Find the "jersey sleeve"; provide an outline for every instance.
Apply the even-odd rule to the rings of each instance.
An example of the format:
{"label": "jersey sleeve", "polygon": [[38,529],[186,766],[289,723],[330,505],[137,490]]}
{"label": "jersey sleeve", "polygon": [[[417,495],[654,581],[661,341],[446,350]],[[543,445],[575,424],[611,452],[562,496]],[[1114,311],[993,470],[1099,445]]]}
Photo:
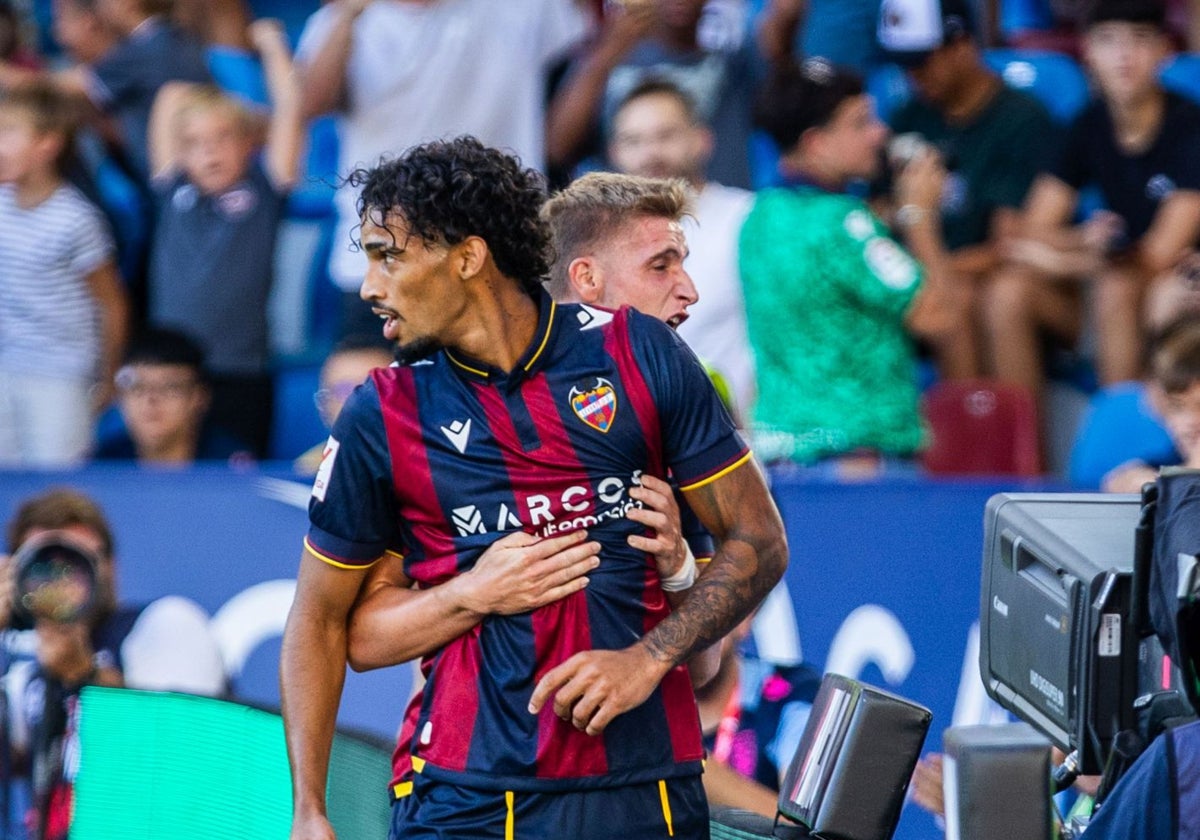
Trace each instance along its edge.
{"label": "jersey sleeve", "polygon": [[676,333],[660,321],[628,309],[627,327],[633,351],[643,372],[658,412],[664,458],[681,490],[694,489],[730,471],[749,459],[749,451],[697,357]]}
{"label": "jersey sleeve", "polygon": [[865,308],[898,318],[902,317],[914,300],[924,279],[923,267],[903,246],[889,235],[880,221],[865,208],[849,209],[836,223],[830,222],[829,262],[836,283]]}
{"label": "jersey sleeve", "polygon": [[305,543],[312,553],[334,566],[356,568],[369,566],[387,551],[399,553],[400,539],[398,532],[389,455],[378,394],[373,382],[369,381],[355,390],[341,411],[324,450],[314,483],[309,505],[310,526]]}
{"label": "jersey sleeve", "polygon": [[86,276],[91,274],[114,256],[115,246],[106,220],[101,212],[88,202],[80,216],[80,223],[76,228],[76,236],[72,243],[70,258],[72,272],[80,276]]}

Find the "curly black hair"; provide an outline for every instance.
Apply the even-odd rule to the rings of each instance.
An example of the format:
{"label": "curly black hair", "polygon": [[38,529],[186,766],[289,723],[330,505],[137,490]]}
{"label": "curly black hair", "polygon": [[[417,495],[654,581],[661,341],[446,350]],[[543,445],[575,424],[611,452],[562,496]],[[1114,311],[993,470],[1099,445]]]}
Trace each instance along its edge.
{"label": "curly black hair", "polygon": [[374,168],[357,170],[349,176],[349,184],[362,189],[356,206],[361,219],[370,211],[401,213],[411,233],[424,240],[454,245],[473,235],[485,240],[499,272],[520,282],[525,291],[536,298],[543,277],[549,272],[550,238],[548,227],[538,214],[547,194],[542,176],[534,170],[523,168],[517,158],[484,145],[474,137],[464,136],[448,141],[435,141],[415,146],[396,159],[383,161]]}

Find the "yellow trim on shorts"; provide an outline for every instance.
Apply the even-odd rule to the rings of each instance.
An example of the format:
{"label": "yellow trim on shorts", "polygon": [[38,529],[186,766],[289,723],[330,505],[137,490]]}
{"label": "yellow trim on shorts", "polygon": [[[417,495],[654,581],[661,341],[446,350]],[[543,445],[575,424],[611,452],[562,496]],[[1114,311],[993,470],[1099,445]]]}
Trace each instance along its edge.
{"label": "yellow trim on shorts", "polygon": [[669,838],[674,836],[672,815],[668,795],[666,780],[659,780],[658,784],[663,814],[666,824]]}
{"label": "yellow trim on shorts", "polygon": [[507,810],[505,824],[505,840],[514,840],[515,828],[514,802],[515,798],[514,791],[505,791],[505,801]]}
{"label": "yellow trim on shorts", "polygon": [[405,781],[394,785],[392,790],[394,799],[400,799],[410,795],[413,790],[413,781]]}
{"label": "yellow trim on shorts", "polygon": [[309,542],[307,536],[304,539],[304,547],[309,553],[317,559],[327,564],[337,568],[349,570],[357,570],[368,569],[380,560],[382,555],[369,563],[360,565],[350,565],[330,557],[320,552]]}
{"label": "yellow trim on shorts", "polygon": [[736,461],[725,468],[710,476],[694,483],[687,485],[681,485],[680,490],[685,492],[699,488],[711,483],[730,473],[749,461],[753,453],[749,451]]}
{"label": "yellow trim on shorts", "polygon": [[414,756],[410,758],[415,773],[422,773],[424,769],[426,762],[424,759]]}

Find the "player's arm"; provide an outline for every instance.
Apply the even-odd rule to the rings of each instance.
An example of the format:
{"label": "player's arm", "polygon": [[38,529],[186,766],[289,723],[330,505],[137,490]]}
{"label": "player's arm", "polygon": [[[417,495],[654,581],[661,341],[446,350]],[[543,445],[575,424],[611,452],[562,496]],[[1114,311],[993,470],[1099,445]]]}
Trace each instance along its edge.
{"label": "player's arm", "polygon": [[280,663],[280,684],[285,732],[293,785],[293,807],[292,840],[331,840],[335,836],[327,818],[325,796],[327,775],[337,712],[344,682],[347,654],[347,617],[367,573],[367,568],[336,568],[306,548],[302,556],[295,597],[285,626]]}
{"label": "player's arm", "polygon": [[705,574],[699,578],[679,607],[631,647],[620,650],[586,651],[575,655],[543,676],[533,693],[528,711],[535,714],[552,698],[556,714],[589,734],[599,734],[614,717],[643,703],[670,670],[700,650],[719,641],[760,602],[781,577],[787,564],[787,548],[783,525],[760,470],[748,453],[739,466],[711,481],[683,489],[686,499],[719,546]]}
{"label": "player's arm", "polygon": [[301,113],[306,121],[341,108],[346,98],[346,71],[353,43],[353,31],[355,22],[372,0],[338,0],[334,11],[335,19],[333,25],[321,45],[310,59],[300,64]]}
{"label": "player's arm", "polygon": [[384,567],[369,580],[360,601],[354,608],[349,620],[349,663],[359,671],[399,664],[435,651],[468,631],[490,614],[519,614],[570,595],[589,584],[586,575],[598,565],[599,542],[588,541],[586,532],[578,531],[543,541],[521,531],[510,534],[489,545],[469,571],[427,589],[414,589],[394,555],[379,565]]}

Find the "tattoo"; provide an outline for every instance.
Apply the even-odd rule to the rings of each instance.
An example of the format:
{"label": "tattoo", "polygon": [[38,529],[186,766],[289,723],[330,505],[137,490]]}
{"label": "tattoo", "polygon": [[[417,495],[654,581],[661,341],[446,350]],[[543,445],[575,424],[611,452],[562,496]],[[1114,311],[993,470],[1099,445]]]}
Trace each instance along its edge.
{"label": "tattoo", "polygon": [[718,538],[719,548],[705,573],[699,579],[679,606],[642,639],[655,659],[677,664],[721,639],[741,621],[762,601],[782,575],[788,561],[781,520],[757,470],[737,470],[728,477],[688,493],[688,501],[703,523]]}

